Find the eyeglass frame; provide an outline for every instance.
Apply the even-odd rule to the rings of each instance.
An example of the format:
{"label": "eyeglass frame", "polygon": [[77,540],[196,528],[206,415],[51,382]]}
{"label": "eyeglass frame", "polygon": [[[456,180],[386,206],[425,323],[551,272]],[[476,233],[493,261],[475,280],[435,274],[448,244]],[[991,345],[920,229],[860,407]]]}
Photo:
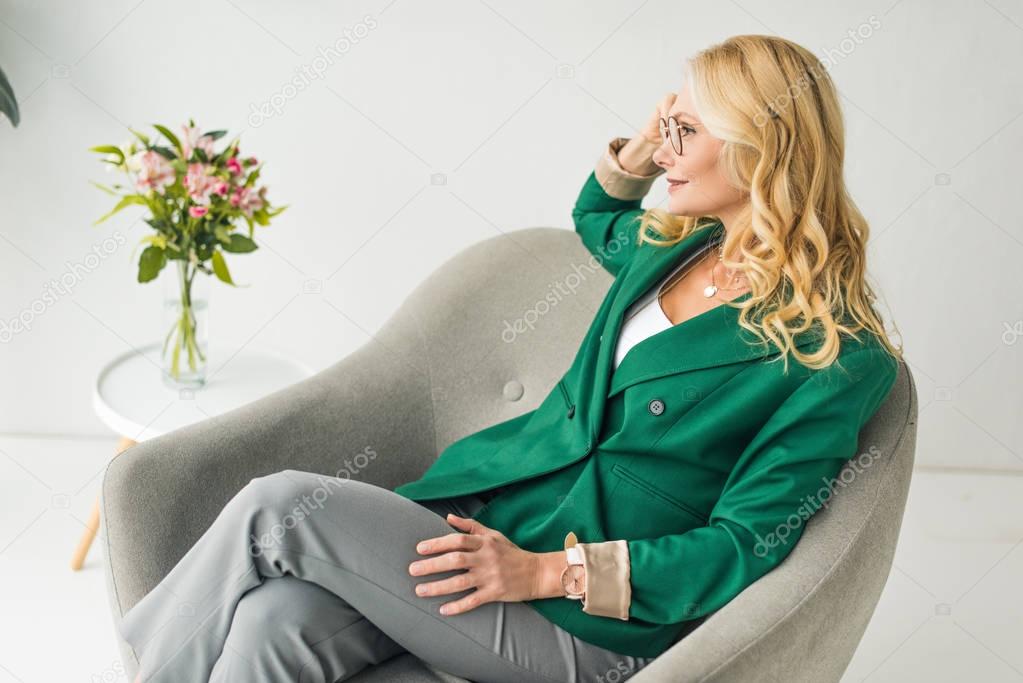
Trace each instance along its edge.
{"label": "eyeglass frame", "polygon": [[[660,117],[659,122],[660,135],[662,142],[670,139],[673,150],[680,157],[683,153],[683,146],[681,136],[679,131],[683,124],[680,124],[675,116],[669,116],[667,117]],[[674,124],[675,137],[672,137],[672,124]],[[676,147],[676,138],[678,143]]]}

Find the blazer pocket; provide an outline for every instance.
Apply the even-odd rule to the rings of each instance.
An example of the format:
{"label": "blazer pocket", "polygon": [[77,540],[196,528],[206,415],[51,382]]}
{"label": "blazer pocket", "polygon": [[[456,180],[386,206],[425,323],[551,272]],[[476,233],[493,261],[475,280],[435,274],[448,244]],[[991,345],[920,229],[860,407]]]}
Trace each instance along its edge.
{"label": "blazer pocket", "polygon": [[612,472],[654,497],[686,513],[705,524],[709,521],[708,517],[651,483],[643,479],[620,464],[616,462],[612,467]]}

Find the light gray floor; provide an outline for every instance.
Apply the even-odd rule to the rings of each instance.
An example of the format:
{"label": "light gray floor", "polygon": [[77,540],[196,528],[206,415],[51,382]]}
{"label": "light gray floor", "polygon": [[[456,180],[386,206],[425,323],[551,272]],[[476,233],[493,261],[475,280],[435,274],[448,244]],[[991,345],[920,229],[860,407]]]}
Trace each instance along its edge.
{"label": "light gray floor", "polygon": [[[994,683],[1023,681],[1023,651],[1017,645],[1023,628],[1023,493],[1023,476],[923,469],[915,473],[894,568],[872,623],[843,681],[900,682],[907,680],[949,681],[978,680]],[[80,573],[71,572],[67,564],[99,487],[101,472],[117,440],[106,439],[0,437],[0,663],[0,683],[48,683],[53,680],[112,683],[127,680],[120,672],[99,562],[99,543]]]}

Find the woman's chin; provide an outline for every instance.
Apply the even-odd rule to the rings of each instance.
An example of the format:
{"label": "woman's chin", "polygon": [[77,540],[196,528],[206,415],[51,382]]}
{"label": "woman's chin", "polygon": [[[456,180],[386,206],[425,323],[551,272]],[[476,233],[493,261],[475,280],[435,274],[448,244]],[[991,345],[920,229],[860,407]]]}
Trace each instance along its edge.
{"label": "woman's chin", "polygon": [[667,207],[668,212],[674,215],[681,216],[687,216],[696,215],[692,213],[696,208],[689,202],[674,197],[669,200]]}

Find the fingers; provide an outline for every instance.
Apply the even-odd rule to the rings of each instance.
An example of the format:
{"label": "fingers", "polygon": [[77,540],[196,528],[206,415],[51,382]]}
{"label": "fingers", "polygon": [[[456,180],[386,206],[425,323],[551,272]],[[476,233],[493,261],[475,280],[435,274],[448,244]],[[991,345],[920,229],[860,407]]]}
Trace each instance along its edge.
{"label": "fingers", "polygon": [[421,597],[425,597],[450,594],[460,592],[475,587],[473,572],[465,572],[455,576],[440,580],[416,584],[416,594]]}
{"label": "fingers", "polygon": [[477,590],[458,600],[442,605],[439,610],[441,614],[449,616],[466,612],[492,600],[481,594],[481,590]]}
{"label": "fingers", "polygon": [[659,104],[659,112],[661,117],[666,117],[677,97],[677,93],[669,93],[664,96]]}
{"label": "fingers", "polygon": [[451,551],[437,557],[425,560],[419,560],[409,565],[409,574],[416,576],[467,568],[474,564],[474,559],[471,552]]}
{"label": "fingers", "polygon": [[454,526],[464,530],[468,533],[478,535],[493,535],[495,531],[472,518],[462,517],[449,513],[447,517],[447,521]]}
{"label": "fingers", "polygon": [[431,538],[420,542],[416,547],[416,551],[421,554],[433,554],[455,550],[463,549],[467,550],[478,549],[482,544],[481,538],[477,535],[465,534],[456,532],[438,537]]}

